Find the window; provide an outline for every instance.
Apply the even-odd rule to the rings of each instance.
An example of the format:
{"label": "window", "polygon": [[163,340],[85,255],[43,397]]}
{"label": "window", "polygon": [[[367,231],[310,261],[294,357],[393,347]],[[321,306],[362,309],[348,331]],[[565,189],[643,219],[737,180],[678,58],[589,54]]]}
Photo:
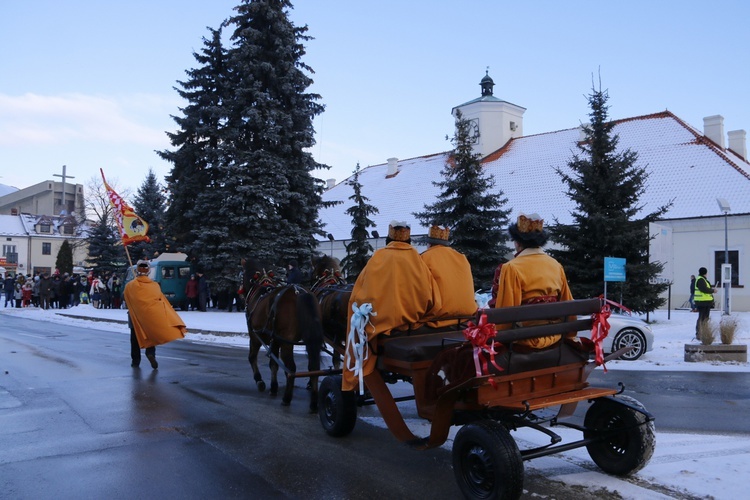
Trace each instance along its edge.
{"label": "window", "polygon": [[10,254],[15,254],[16,252],[16,245],[3,245],[2,248],[2,257],[6,257]]}
{"label": "window", "polygon": [[70,235],[74,234],[74,232],[73,225],[72,225],[67,224],[63,226],[63,234]]}
{"label": "window", "polygon": [[51,243],[42,243],[42,254],[45,255],[51,255]]}
{"label": "window", "polygon": [[[731,264],[732,268],[731,287],[740,287],[739,278],[739,251],[735,250],[729,250],[728,254],[729,260],[729,264]],[[715,282],[719,282],[721,277],[721,267],[725,260],[725,252],[723,251],[715,251],[714,266],[714,272]],[[720,282],[718,286],[721,286]]]}
{"label": "window", "polygon": [[51,231],[51,226],[50,224],[42,223],[44,224],[40,224],[39,228],[40,227],[39,231],[42,233],[50,233]]}

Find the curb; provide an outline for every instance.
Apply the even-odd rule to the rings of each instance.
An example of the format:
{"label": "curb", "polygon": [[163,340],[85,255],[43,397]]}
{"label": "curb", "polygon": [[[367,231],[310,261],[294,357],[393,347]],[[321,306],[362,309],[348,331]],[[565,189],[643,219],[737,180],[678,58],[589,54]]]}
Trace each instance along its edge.
{"label": "curb", "polygon": [[[232,336],[249,337],[249,333],[237,332],[231,332],[197,329],[192,329],[188,327],[188,333],[210,335],[229,337]],[[127,325],[127,320],[120,320],[103,318],[87,317],[76,315],[57,313],[57,315],[74,319],[78,319],[96,322],[121,324],[123,325]]]}

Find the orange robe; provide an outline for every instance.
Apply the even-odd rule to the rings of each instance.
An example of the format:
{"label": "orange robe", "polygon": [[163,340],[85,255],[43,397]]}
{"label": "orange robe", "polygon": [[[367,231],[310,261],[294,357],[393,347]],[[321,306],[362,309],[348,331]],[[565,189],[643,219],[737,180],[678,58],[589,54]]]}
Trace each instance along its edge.
{"label": "orange robe", "polygon": [[[406,330],[419,328],[422,324],[422,318],[436,308],[441,308],[441,299],[439,290],[429,270],[416,250],[408,243],[394,241],[374,253],[357,279],[353,288],[348,306],[348,325],[351,324],[352,306],[355,302],[360,307],[366,303],[372,304],[373,312],[365,329],[369,341],[380,334],[389,335],[392,330]],[[358,385],[358,375],[349,369],[344,362],[342,390],[354,390]],[[376,355],[372,350],[368,350],[368,358],[364,361],[363,374],[367,375],[373,371],[376,363]],[[347,358],[351,352],[349,341],[349,330],[347,330]]]}
{"label": "orange robe", "polygon": [[[432,312],[424,320],[430,328],[439,328],[457,324],[455,317],[464,316],[471,316],[476,312],[477,308],[474,292],[473,278],[470,265],[466,257],[459,252],[447,246],[441,245],[433,245],[421,254],[422,259],[430,270],[439,288],[442,304],[440,308],[433,308]],[[438,318],[453,318],[442,320]]]}
{"label": "orange robe", "polygon": [[[573,300],[563,267],[553,258],[549,256],[540,248],[530,248],[522,251],[515,258],[504,264],[501,269],[496,306],[498,308],[526,304],[531,298],[543,296],[554,296],[559,301]],[[523,340],[517,342],[538,349],[550,346],[560,339],[559,335],[548,336]],[[511,324],[498,325],[498,330],[509,329]]]}
{"label": "orange robe", "polygon": [[138,276],[124,287],[124,297],[128,308],[131,321],[140,347],[144,348],[164,344],[184,337],[187,328],[182,320],[162,293],[159,285],[146,276]]}

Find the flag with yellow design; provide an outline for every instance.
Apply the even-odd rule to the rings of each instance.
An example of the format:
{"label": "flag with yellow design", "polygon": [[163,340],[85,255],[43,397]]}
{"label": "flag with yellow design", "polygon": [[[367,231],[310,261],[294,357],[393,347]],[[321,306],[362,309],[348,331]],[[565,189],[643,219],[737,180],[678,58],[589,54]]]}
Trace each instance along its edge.
{"label": "flag with yellow design", "polygon": [[122,197],[113,190],[108,184],[104,176],[103,170],[100,169],[109,200],[114,210],[113,210],[123,244],[125,246],[142,241],[149,242],[150,240],[147,234],[149,226],[147,222],[138,216]]}

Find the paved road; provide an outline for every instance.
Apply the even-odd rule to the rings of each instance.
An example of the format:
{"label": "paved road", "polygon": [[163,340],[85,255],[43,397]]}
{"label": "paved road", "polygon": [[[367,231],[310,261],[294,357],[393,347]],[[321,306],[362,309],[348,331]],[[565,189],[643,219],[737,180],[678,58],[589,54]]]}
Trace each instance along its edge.
{"label": "paved road", "polygon": [[[280,400],[255,391],[244,349],[228,348],[178,341],[156,349],[161,368],[153,372],[144,358],[141,369],[130,368],[128,335],[38,322],[3,316],[0,334],[0,485],[3,497],[20,499],[67,498],[289,498],[324,499],[411,498],[451,499],[461,498],[452,473],[450,452],[444,449],[416,452],[397,443],[387,430],[359,421],[352,437],[334,440],[324,434],[315,415],[308,414],[305,381],[298,381],[291,407],[280,407]],[[527,472],[524,498],[552,497],[559,499],[613,498],[588,490],[581,490],[551,481],[533,471]],[[377,417],[375,408],[364,408],[361,415]],[[675,396],[688,399],[689,387]],[[646,396],[652,387],[635,388]]]}

